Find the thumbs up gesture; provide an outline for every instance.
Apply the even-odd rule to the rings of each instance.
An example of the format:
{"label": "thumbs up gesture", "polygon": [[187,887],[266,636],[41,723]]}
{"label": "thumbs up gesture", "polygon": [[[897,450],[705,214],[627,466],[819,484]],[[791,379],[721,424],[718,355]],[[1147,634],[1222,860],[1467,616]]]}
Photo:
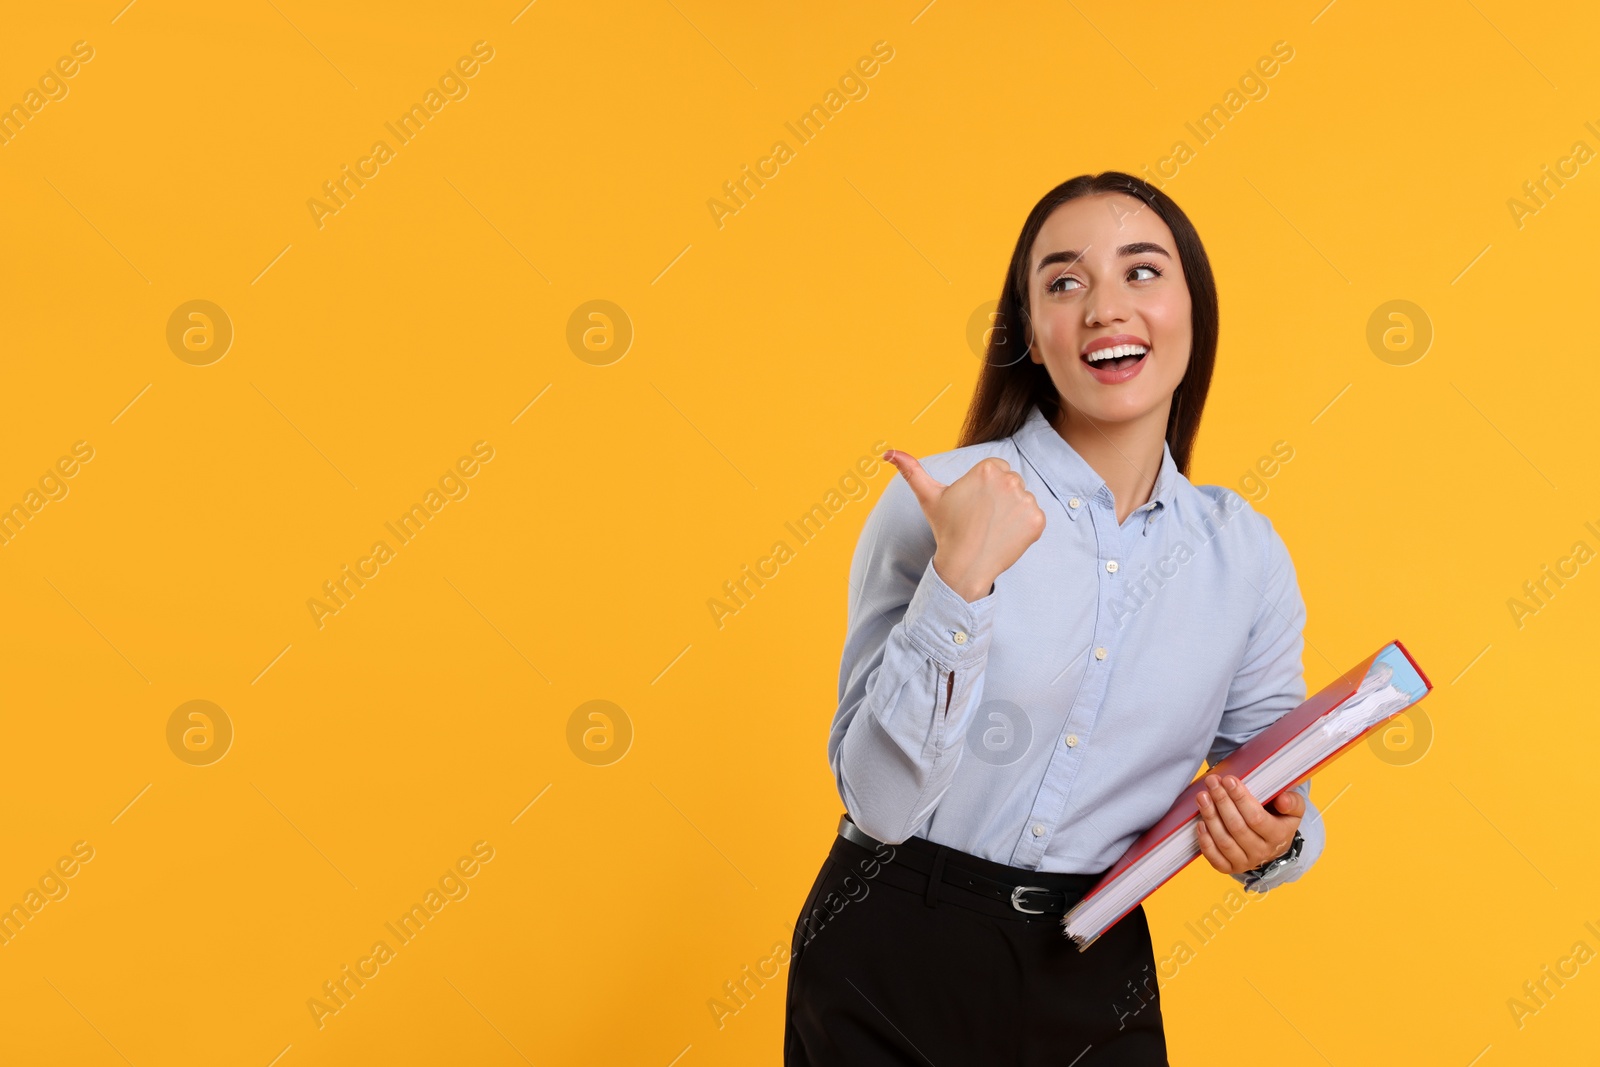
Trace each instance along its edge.
{"label": "thumbs up gesture", "polygon": [[909,453],[891,449],[883,455],[905,478],[929,522],[937,542],[932,564],[942,580],[970,603],[990,594],[995,579],[1012,565],[1042,535],[1046,518],[1032,493],[1026,489],[1023,477],[999,457],[986,457],[949,486],[936,481]]}

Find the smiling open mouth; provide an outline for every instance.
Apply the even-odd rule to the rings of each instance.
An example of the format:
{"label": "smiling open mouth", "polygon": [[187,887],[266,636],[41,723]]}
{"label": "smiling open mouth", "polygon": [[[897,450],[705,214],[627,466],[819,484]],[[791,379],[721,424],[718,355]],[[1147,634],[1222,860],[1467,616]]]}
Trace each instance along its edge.
{"label": "smiling open mouth", "polygon": [[1094,370],[1100,372],[1113,372],[1126,370],[1138,364],[1147,356],[1149,349],[1142,345],[1129,344],[1101,348],[1080,358]]}

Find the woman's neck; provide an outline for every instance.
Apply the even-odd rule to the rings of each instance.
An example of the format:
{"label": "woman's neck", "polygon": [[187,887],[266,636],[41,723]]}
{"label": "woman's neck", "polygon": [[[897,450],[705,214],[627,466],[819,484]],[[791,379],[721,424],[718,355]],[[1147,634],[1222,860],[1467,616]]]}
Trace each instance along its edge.
{"label": "woman's neck", "polygon": [[1137,420],[1117,422],[1095,422],[1079,411],[1063,404],[1055,429],[1105,482],[1114,497],[1116,519],[1120,525],[1133,510],[1149,502],[1162,463],[1166,426],[1170,407],[1169,403]]}

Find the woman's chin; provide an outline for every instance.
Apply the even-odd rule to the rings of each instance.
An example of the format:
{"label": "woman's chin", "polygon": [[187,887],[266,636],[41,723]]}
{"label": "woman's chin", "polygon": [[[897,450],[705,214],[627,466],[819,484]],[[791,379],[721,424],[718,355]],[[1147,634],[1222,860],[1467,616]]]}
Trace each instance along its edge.
{"label": "woman's chin", "polygon": [[1103,426],[1114,424],[1137,424],[1157,414],[1165,404],[1167,396],[1154,400],[1147,396],[1130,396],[1114,398],[1103,396],[1067,397],[1067,403],[1072,413],[1085,416],[1096,424]]}

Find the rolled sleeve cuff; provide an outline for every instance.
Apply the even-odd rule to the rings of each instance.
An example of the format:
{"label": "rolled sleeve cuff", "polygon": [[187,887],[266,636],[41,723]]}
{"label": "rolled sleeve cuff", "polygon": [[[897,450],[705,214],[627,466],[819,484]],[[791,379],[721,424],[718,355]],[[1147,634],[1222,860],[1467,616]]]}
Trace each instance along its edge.
{"label": "rolled sleeve cuff", "polygon": [[930,558],[906,611],[905,627],[908,638],[927,655],[946,669],[954,670],[983,659],[987,654],[991,640],[998,593],[994,591],[976,601],[968,602],[939,576]]}

